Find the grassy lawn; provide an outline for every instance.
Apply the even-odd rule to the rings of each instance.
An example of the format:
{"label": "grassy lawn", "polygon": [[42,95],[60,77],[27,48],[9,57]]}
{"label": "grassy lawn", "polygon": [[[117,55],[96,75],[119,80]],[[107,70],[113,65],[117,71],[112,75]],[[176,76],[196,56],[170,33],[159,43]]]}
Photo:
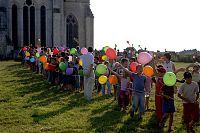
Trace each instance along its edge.
{"label": "grassy lawn", "polygon": [[[106,96],[100,97],[94,90],[94,100],[88,103],[83,97],[83,93],[77,93],[61,92],[55,88],[49,90],[50,87],[45,79],[41,75],[35,74],[30,71],[25,67],[20,65],[20,63],[12,61],[0,62],[0,133],[12,133],[33,132],[37,133],[44,132],[82,132],[120,132],[124,133],[129,132],[159,132],[167,132],[168,120],[163,131],[157,128],[154,111],[146,112],[143,118],[141,121],[136,118],[132,120],[129,115],[129,114],[121,112],[117,105],[117,102],[113,100],[113,97]],[[175,132],[185,133],[185,131],[181,122],[182,108],[181,100],[176,97],[176,104],[177,112],[175,113],[174,124]],[[154,95],[152,95],[150,102],[150,108],[154,110]],[[177,67],[184,67],[188,64],[178,62]],[[195,128],[196,132],[200,132],[199,122]],[[177,76],[181,79],[181,73]]]}

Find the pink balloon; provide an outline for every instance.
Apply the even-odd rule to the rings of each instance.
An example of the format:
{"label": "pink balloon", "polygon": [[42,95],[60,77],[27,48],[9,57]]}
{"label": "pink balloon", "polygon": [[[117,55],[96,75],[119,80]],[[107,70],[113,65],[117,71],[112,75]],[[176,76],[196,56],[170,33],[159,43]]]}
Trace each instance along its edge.
{"label": "pink balloon", "polygon": [[81,50],[82,55],[83,54],[87,54],[88,52],[87,48],[83,47]]}
{"label": "pink balloon", "polygon": [[106,54],[109,59],[116,59],[116,51],[114,49],[110,48],[109,47],[106,51]]}
{"label": "pink balloon", "polygon": [[140,52],[137,59],[139,63],[144,65],[149,63],[152,59],[153,58],[149,53],[145,52],[141,52],[141,54]]}

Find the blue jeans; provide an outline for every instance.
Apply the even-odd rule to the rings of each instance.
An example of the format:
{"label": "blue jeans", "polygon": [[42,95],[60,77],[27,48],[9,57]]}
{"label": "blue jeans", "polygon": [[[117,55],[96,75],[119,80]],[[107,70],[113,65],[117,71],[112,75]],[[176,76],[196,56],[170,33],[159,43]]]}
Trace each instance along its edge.
{"label": "blue jeans", "polygon": [[102,95],[105,95],[105,86],[107,85],[108,90],[107,93],[110,94],[111,94],[111,85],[109,81],[107,81],[105,85],[104,83],[102,86]]}
{"label": "blue jeans", "polygon": [[132,108],[134,112],[137,112],[138,107],[139,108],[139,112],[141,113],[145,112],[145,106],[144,108],[145,100],[145,93],[142,93],[134,92],[133,100],[133,104]]}

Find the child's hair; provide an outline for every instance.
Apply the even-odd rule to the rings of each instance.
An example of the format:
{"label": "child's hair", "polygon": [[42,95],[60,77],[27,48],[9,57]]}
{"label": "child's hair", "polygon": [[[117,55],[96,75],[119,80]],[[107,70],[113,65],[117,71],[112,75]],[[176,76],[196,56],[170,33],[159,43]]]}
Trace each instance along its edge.
{"label": "child's hair", "polygon": [[185,80],[187,78],[192,78],[192,74],[189,72],[185,72],[184,75]]}
{"label": "child's hair", "polygon": [[121,61],[121,63],[128,62],[128,59],[127,58],[123,58]]}
{"label": "child's hair", "polygon": [[104,65],[108,65],[109,63],[110,62],[106,61],[105,60]]}
{"label": "child's hair", "polygon": [[171,54],[169,53],[165,53],[164,56],[169,60],[171,60]]}

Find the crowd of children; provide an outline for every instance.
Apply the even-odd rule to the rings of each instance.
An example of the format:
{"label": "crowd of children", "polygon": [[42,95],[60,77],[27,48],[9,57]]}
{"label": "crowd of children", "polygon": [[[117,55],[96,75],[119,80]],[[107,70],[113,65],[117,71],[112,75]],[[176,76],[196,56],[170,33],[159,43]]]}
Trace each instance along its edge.
{"label": "crowd of children", "polygon": [[[193,127],[194,123],[199,120],[199,107],[198,100],[199,96],[200,76],[199,70],[200,66],[198,63],[192,64],[185,68],[176,69],[174,64],[171,60],[171,57],[169,53],[165,53],[163,60],[157,60],[154,58],[149,64],[154,70],[154,75],[151,77],[145,76],[143,73],[143,68],[144,66],[138,63],[135,72],[131,71],[129,66],[131,62],[137,62],[136,58],[117,58],[117,60],[102,60],[102,53],[98,51],[93,52],[94,57],[93,61],[95,65],[91,65],[91,70],[95,69],[97,65],[102,63],[106,65],[108,69],[104,75],[108,77],[111,75],[116,75],[118,79],[118,83],[112,87],[115,89],[113,94],[111,90],[112,86],[108,80],[105,84],[100,84],[98,81],[98,75],[96,75],[95,79],[95,87],[98,93],[102,95],[106,95],[106,87],[108,95],[113,95],[117,101],[122,111],[127,111],[128,105],[132,105],[131,117],[134,117],[134,115],[139,109],[139,118],[142,119],[142,116],[145,112],[145,110],[149,110],[149,99],[152,94],[152,84],[155,83],[155,107],[158,123],[161,128],[164,126],[165,119],[169,116],[169,126],[168,131],[171,132],[172,131],[173,119],[174,112],[176,111],[174,102],[174,94],[178,92],[178,97],[183,100],[183,118],[187,128],[187,132],[194,132]],[[42,74],[47,79],[50,84],[55,85],[62,91],[75,91],[79,92],[83,90],[85,91],[88,88],[84,88],[84,84],[85,70],[80,62],[81,54],[79,46],[76,48],[77,52],[72,54],[69,49],[65,49],[59,50],[59,48],[38,48],[30,47],[26,47],[21,50],[19,54],[22,59],[22,64],[29,65],[32,71]],[[176,85],[172,86],[168,86],[164,84],[163,77],[166,72],[172,72],[176,74],[181,71],[185,71],[183,80],[177,80],[177,82],[181,82],[182,84],[178,91]],[[66,70],[62,70],[59,65],[62,61],[65,64]],[[40,56],[45,56],[48,60],[45,62],[41,61]],[[188,69],[193,66],[193,71]],[[57,49],[57,52],[52,52]]]}

